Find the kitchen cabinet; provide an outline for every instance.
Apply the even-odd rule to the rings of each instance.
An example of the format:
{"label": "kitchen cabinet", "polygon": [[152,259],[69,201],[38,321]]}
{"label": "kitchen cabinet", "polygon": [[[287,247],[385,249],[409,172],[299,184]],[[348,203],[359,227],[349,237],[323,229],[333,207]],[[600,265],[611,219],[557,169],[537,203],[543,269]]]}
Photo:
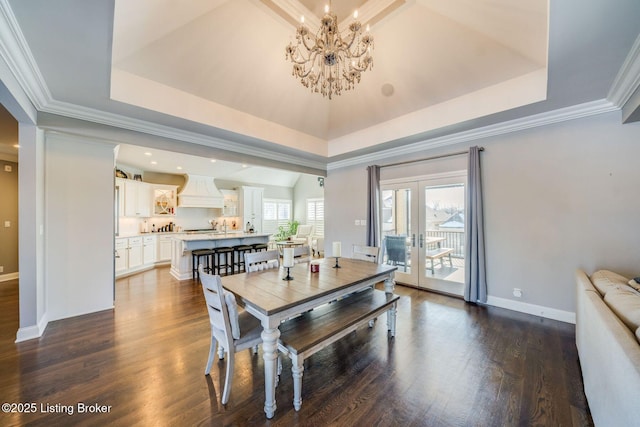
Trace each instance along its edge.
{"label": "kitchen cabinet", "polygon": [[128,269],[131,270],[143,266],[143,237],[136,237],[128,239],[129,244],[128,247]]}
{"label": "kitchen cabinet", "polygon": [[153,234],[149,235],[115,238],[115,272],[117,277],[151,268],[159,264],[168,262],[171,258],[171,251],[172,237],[168,235]]}
{"label": "kitchen cabinet", "polygon": [[223,210],[222,215],[224,217],[238,217],[238,192],[233,190],[220,190],[224,197],[223,202]]}
{"label": "kitchen cabinet", "polygon": [[116,275],[117,275],[127,270],[128,264],[128,249],[127,251],[128,243],[128,239],[124,238],[120,239],[115,239],[115,271]]}
{"label": "kitchen cabinet", "polygon": [[171,252],[172,236],[163,236],[158,236],[157,254],[156,261],[159,262],[166,262],[171,260]]}
{"label": "kitchen cabinet", "polygon": [[157,255],[156,242],[156,236],[143,236],[143,264],[147,265],[148,264],[152,264],[156,262]]}
{"label": "kitchen cabinet", "polygon": [[246,223],[249,222],[253,225],[255,233],[262,233],[262,222],[263,198],[264,188],[258,187],[242,186],[239,191],[240,197],[241,211],[243,216],[242,225],[243,229],[246,228]]}
{"label": "kitchen cabinet", "polygon": [[128,238],[115,238],[115,270],[116,276],[136,270],[143,265],[143,241],[142,237],[132,237]]}
{"label": "kitchen cabinet", "polygon": [[151,188],[150,184],[138,181],[130,180],[124,180],[124,216],[131,217],[151,217]]}
{"label": "kitchen cabinet", "polygon": [[152,206],[154,216],[175,216],[175,208],[177,204],[177,186],[167,185],[157,185],[152,185],[153,207]]}

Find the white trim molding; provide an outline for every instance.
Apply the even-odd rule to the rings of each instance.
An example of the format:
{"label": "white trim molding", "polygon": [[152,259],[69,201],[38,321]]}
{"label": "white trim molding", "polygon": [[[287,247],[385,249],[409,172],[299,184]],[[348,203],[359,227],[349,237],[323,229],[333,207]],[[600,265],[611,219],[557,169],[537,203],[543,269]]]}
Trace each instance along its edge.
{"label": "white trim molding", "polygon": [[575,313],[537,305],[512,300],[503,298],[488,296],[487,305],[524,313],[550,319],[572,324],[576,324],[576,317]]}
{"label": "white trim molding", "polygon": [[19,328],[17,332],[16,337],[15,343],[17,343],[41,337],[45,330],[48,324],[48,317],[46,313],[45,313],[40,320],[37,325],[29,326],[30,327]]}
{"label": "white trim molding", "polygon": [[640,87],[640,34],[636,39],[633,45],[619,71],[607,95],[607,99],[614,105],[620,108],[625,105],[634,92]]}
{"label": "white trim molding", "polygon": [[396,148],[378,151],[373,153],[328,163],[327,170],[333,170],[365,163],[371,164],[383,161],[380,165],[384,167],[384,161],[399,156],[423,153],[427,150],[470,142],[481,139],[516,132],[528,129],[601,114],[619,110],[620,108],[614,105],[606,99],[602,99],[525,117],[453,134],[426,140]]}
{"label": "white trim molding", "polygon": [[38,67],[15,16],[9,4],[8,0],[0,0],[0,57],[4,60],[32,103],[39,110],[52,100],[52,96]]}

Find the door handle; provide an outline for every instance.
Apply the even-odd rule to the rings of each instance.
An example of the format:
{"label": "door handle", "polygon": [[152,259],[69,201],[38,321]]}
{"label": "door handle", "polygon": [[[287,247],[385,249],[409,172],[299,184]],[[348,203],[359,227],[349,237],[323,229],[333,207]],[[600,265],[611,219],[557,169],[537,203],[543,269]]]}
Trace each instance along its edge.
{"label": "door handle", "polygon": [[415,234],[416,233],[412,234],[411,242],[411,246],[414,247],[415,247],[416,243]]}
{"label": "door handle", "polygon": [[420,234],[419,241],[420,248],[423,248],[424,240],[423,234]]}

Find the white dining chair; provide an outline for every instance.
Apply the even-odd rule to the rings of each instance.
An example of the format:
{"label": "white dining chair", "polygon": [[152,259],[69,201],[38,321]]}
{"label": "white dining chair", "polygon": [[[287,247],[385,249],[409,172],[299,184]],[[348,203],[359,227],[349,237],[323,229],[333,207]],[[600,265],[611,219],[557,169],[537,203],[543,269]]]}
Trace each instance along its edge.
{"label": "white dining chair", "polygon": [[294,263],[298,263],[307,262],[311,261],[312,259],[309,246],[297,246],[299,247],[294,247],[293,255],[294,259]]}
{"label": "white dining chair", "polygon": [[208,359],[205,369],[205,375],[209,375],[216,351],[216,344],[227,351],[226,375],[224,389],[221,400],[224,405],[228,402],[233,378],[235,353],[252,347],[255,354],[258,345],[262,343],[261,334],[263,329],[259,320],[247,312],[238,308],[234,294],[223,289],[220,276],[205,273],[201,264],[198,269],[209,316],[211,329],[211,341]]}
{"label": "white dining chair", "polygon": [[377,263],[379,259],[380,247],[359,245],[353,245],[352,250],[352,258],[355,259],[367,261]]}
{"label": "white dining chair", "polygon": [[269,250],[267,251],[254,252],[250,253],[245,253],[245,268],[247,272],[252,272],[259,271],[267,269],[275,268],[279,268],[280,264],[278,250]]}

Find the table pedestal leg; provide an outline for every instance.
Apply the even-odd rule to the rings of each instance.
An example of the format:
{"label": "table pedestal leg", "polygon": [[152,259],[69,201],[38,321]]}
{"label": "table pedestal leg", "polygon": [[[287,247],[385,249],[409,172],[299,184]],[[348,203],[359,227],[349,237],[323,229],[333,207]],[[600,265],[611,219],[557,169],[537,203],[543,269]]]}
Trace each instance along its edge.
{"label": "table pedestal leg", "polygon": [[271,418],[274,416],[276,408],[275,393],[277,370],[277,343],[280,336],[280,331],[276,328],[265,328],[261,335],[263,342],[263,352],[265,379],[265,404],[264,408],[267,418]]}
{"label": "table pedestal leg", "polygon": [[391,275],[391,276],[386,279],[385,278],[384,284],[385,292],[388,293],[394,293],[395,283],[394,275]]}

